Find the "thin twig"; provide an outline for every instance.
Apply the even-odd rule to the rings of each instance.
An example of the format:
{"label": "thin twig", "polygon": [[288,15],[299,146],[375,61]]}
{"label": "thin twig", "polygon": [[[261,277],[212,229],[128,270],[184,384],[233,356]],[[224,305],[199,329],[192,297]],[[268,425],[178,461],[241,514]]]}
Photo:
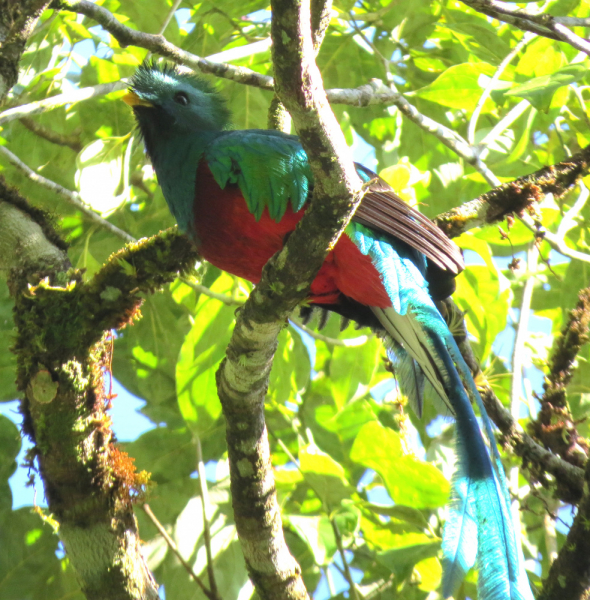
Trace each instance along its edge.
{"label": "thin twig", "polygon": [[[535,273],[537,269],[537,261],[538,251],[534,243],[529,249],[527,255],[527,274],[520,307],[520,311],[512,358],[512,367],[513,373],[511,389],[511,398],[510,411],[513,418],[517,423],[520,417],[521,397],[523,386],[525,348],[529,325],[532,298],[535,282]],[[519,476],[520,470],[519,466],[514,466],[510,471],[510,487],[515,498],[519,498]],[[518,544],[520,541],[521,520],[518,501],[512,504],[512,513]]]}
{"label": "thin twig", "polygon": [[512,367],[513,375],[511,389],[511,398],[510,411],[512,416],[515,420],[519,419],[523,381],[525,347],[528,334],[528,329],[532,298],[536,278],[535,274],[537,262],[537,249],[534,245],[528,250],[527,257],[527,273],[520,308],[520,312],[512,357]]}
{"label": "thin twig", "polygon": [[29,179],[38,184],[55,193],[80,210],[89,220],[110,232],[126,242],[132,242],[137,241],[132,236],[101,217],[89,207],[78,193],[70,191],[57,183],[42,176],[35,172],[4,146],[0,146],[0,154],[4,155],[7,160],[25,174]]}
{"label": "thin twig", "polygon": [[574,204],[564,215],[557,229],[556,236],[563,239],[568,232],[578,224],[576,219],[590,197],[590,192],[584,183],[581,181],[579,182],[580,192],[578,198]]}
{"label": "thin twig", "polygon": [[[484,161],[489,151],[488,146],[494,141],[523,114],[530,105],[530,103],[526,100],[522,100],[509,111],[492,129],[481,141],[478,145],[483,148],[479,157]],[[489,179],[488,182],[490,185],[497,186],[500,184],[499,179],[494,175],[493,179]]]}
{"label": "thin twig", "polygon": [[350,568],[347,562],[340,532],[336,522],[334,518],[330,518],[339,553],[343,564],[345,577],[349,585],[350,595],[353,600],[359,600],[359,597],[355,582],[354,582]]}
{"label": "thin twig", "polygon": [[126,80],[121,80],[116,82],[101,84],[84,88],[71,90],[55,96],[38,101],[12,108],[0,113],[0,126],[11,121],[36,114],[43,113],[65,105],[74,103],[105,95],[112,92],[124,90],[128,85]]}
{"label": "thin twig", "polygon": [[199,586],[209,600],[218,600],[206,586],[200,578],[182,556],[176,544],[168,534],[163,526],[151,510],[150,506],[146,503],[142,507],[145,513],[155,526],[164,539],[171,550],[174,553],[189,575]]}
{"label": "thin twig", "polygon": [[467,136],[467,140],[472,146],[475,142],[475,133],[479,116],[484,105],[494,89],[496,83],[500,78],[507,66],[518,54],[535,36],[527,31],[523,37],[503,60],[497,68],[493,76],[489,81],[478,101],[470,119]]}
{"label": "thin twig", "polygon": [[590,18],[567,17],[565,16],[561,17],[553,17],[554,22],[562,24],[569,27],[590,27]]}
{"label": "thin twig", "polygon": [[207,559],[207,569],[210,587],[212,596],[219,599],[219,594],[216,582],[213,566],[213,558],[211,540],[211,535],[207,512],[209,505],[209,500],[205,469],[203,460],[201,443],[198,434],[195,438],[197,458],[197,465],[201,495],[201,499],[203,522],[203,533]]}
{"label": "thin twig", "polygon": [[229,306],[239,306],[244,304],[244,301],[239,300],[232,297],[228,295],[215,292],[211,290],[205,286],[196,283],[187,278],[181,278],[181,281],[190,287],[196,292],[207,296],[222,302]]}
{"label": "thin twig", "polygon": [[550,247],[559,252],[563,255],[572,259],[579,260],[583,262],[590,263],[590,255],[570,248],[564,239],[559,237],[547,230],[545,230],[541,223],[533,220],[533,218],[526,214],[518,215],[519,220],[532,232],[541,239],[545,240],[550,246]]}
{"label": "thin twig", "polygon": [[176,11],[179,7],[183,0],[175,0],[174,4],[170,9],[167,15],[158,32],[158,35],[163,35],[174,15]]}
{"label": "thin twig", "polygon": [[213,62],[225,63],[249,57],[268,51],[273,43],[269,37],[243,46],[237,46],[212,55],[207,56],[206,59]]}
{"label": "thin twig", "polygon": [[38,136],[54,144],[70,147],[75,152],[80,152],[83,148],[79,135],[68,135],[60,134],[38,123],[33,118],[24,117],[19,120],[25,127]]}
{"label": "thin twig", "polygon": [[590,55],[590,44],[584,39],[574,33],[562,24],[553,21],[549,23],[549,28],[557,34],[561,40],[566,42],[583,53]]}

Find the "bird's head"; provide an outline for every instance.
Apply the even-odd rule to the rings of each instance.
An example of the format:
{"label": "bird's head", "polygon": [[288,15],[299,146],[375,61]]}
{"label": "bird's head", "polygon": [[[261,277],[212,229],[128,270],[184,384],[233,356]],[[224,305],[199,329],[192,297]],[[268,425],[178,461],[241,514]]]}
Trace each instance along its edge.
{"label": "bird's head", "polygon": [[219,131],[227,128],[229,121],[229,112],[223,99],[209,83],[191,73],[181,72],[177,67],[165,64],[161,66],[155,63],[146,61],[138,69],[131,80],[129,92],[122,99],[133,108],[140,129],[148,145],[153,138],[174,136],[178,134],[195,133],[206,131]]}

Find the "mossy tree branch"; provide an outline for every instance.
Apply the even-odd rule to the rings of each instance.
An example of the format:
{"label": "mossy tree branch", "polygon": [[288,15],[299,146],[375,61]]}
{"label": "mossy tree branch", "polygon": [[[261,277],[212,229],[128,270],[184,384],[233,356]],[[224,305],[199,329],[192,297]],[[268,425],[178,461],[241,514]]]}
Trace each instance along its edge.
{"label": "mossy tree branch", "polygon": [[[523,459],[523,467],[529,471],[533,480],[539,481],[544,487],[551,490],[555,496],[567,503],[578,503],[582,497],[584,489],[584,471],[580,467],[572,465],[543,447],[523,431],[519,424],[502,404],[495,394],[483,375],[469,343],[468,336],[462,312],[450,298],[443,302],[443,313],[447,321],[453,323],[453,334],[477,384],[488,415],[499,429],[502,435],[502,440],[515,454]],[[551,475],[552,481],[549,481],[547,475]]]}
{"label": "mossy tree branch", "polygon": [[588,454],[588,441],[579,435],[567,402],[566,390],[575,370],[577,357],[581,347],[589,340],[590,310],[590,287],[580,291],[578,305],[570,312],[568,321],[562,331],[561,335],[556,338],[548,365],[548,372],[544,386],[545,391],[540,400],[541,408],[536,420],[529,423],[529,431],[548,448],[572,464],[584,468]]}
{"label": "mossy tree branch", "polygon": [[5,0],[0,7],[0,102],[2,102],[11,88],[16,84],[18,76],[18,66],[27,40],[33,32],[35,26],[41,14],[51,4],[50,0]]}
{"label": "mossy tree branch", "polygon": [[91,281],[84,283],[80,272],[70,268],[65,247],[42,212],[28,206],[24,199],[0,180],[0,265],[7,276],[15,305],[17,385],[22,395],[23,430],[34,443],[29,459],[41,475],[50,512],[59,525],[59,534],[83,591],[89,599],[154,600],[158,599],[157,586],[141,553],[139,536],[132,506],[147,484],[148,474],[136,472],[132,460],[117,448],[106,411],[110,401],[105,391],[104,374],[110,365],[111,329],[133,321],[144,296],[192,267],[197,257],[195,249],[174,230],[129,246],[113,256]]}
{"label": "mossy tree branch", "polygon": [[[577,181],[590,171],[590,145],[563,162],[545,167],[535,172],[493,189],[477,198],[436,217],[435,222],[449,237],[454,238],[471,229],[498,222],[512,214],[520,214],[526,211],[535,212],[536,203],[543,199],[545,194],[551,193],[558,197],[568,191]],[[539,230],[539,237],[543,236],[543,230]]]}
{"label": "mossy tree branch", "polygon": [[590,495],[589,491],[590,481],[590,461],[586,467],[584,482],[584,495],[578,506],[578,510],[566,539],[556,559],[552,564],[548,575],[538,600],[587,600],[590,587]]}

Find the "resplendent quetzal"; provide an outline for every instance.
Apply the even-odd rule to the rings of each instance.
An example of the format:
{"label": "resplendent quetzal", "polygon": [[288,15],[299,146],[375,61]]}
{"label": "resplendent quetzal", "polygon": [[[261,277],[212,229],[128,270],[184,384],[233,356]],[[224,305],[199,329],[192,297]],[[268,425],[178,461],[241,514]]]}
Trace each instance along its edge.
{"label": "resplendent quetzal", "polygon": [[[511,519],[509,494],[490,423],[469,370],[445,322],[434,304],[454,291],[454,277],[464,268],[460,251],[431,221],[405,204],[385,182],[359,164],[356,171],[370,186],[349,226],[329,254],[311,287],[310,302],[377,329],[389,344],[401,387],[420,412],[425,382],[430,385],[456,417],[458,463],[452,484],[450,511],[443,534],[443,595],[452,596],[477,558],[480,600],[533,600]],[[298,137],[271,130],[232,130],[229,126],[229,113],[221,97],[208,83],[172,67],[146,63],[135,74],[125,101],[131,105],[166,200],[180,228],[191,236],[204,258],[223,270],[257,283],[267,260],[278,251],[303,215],[313,187],[313,176]],[[482,416],[489,447],[485,444],[469,398],[474,399]]]}

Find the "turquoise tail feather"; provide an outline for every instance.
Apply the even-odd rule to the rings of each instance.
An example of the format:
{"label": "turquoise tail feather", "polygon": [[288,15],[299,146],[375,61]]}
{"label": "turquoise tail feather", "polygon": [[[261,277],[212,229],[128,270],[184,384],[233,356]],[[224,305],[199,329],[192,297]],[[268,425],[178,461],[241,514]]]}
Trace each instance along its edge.
{"label": "turquoise tail feather", "polygon": [[[391,342],[394,357],[401,369],[400,386],[419,408],[424,377],[455,416],[457,463],[452,483],[450,510],[443,536],[443,596],[447,598],[454,595],[469,569],[477,562],[479,600],[534,600],[523,565],[524,558],[516,538],[510,512],[510,499],[503,469],[490,422],[470,372],[449,330],[429,294],[425,277],[425,259],[420,253],[395,240],[378,238],[369,229],[354,223],[346,231],[364,254],[371,256],[392,302],[392,308],[371,308],[385,329]],[[470,401],[470,395],[479,407],[489,448],[485,443]],[[417,364],[422,372],[415,375]]]}

